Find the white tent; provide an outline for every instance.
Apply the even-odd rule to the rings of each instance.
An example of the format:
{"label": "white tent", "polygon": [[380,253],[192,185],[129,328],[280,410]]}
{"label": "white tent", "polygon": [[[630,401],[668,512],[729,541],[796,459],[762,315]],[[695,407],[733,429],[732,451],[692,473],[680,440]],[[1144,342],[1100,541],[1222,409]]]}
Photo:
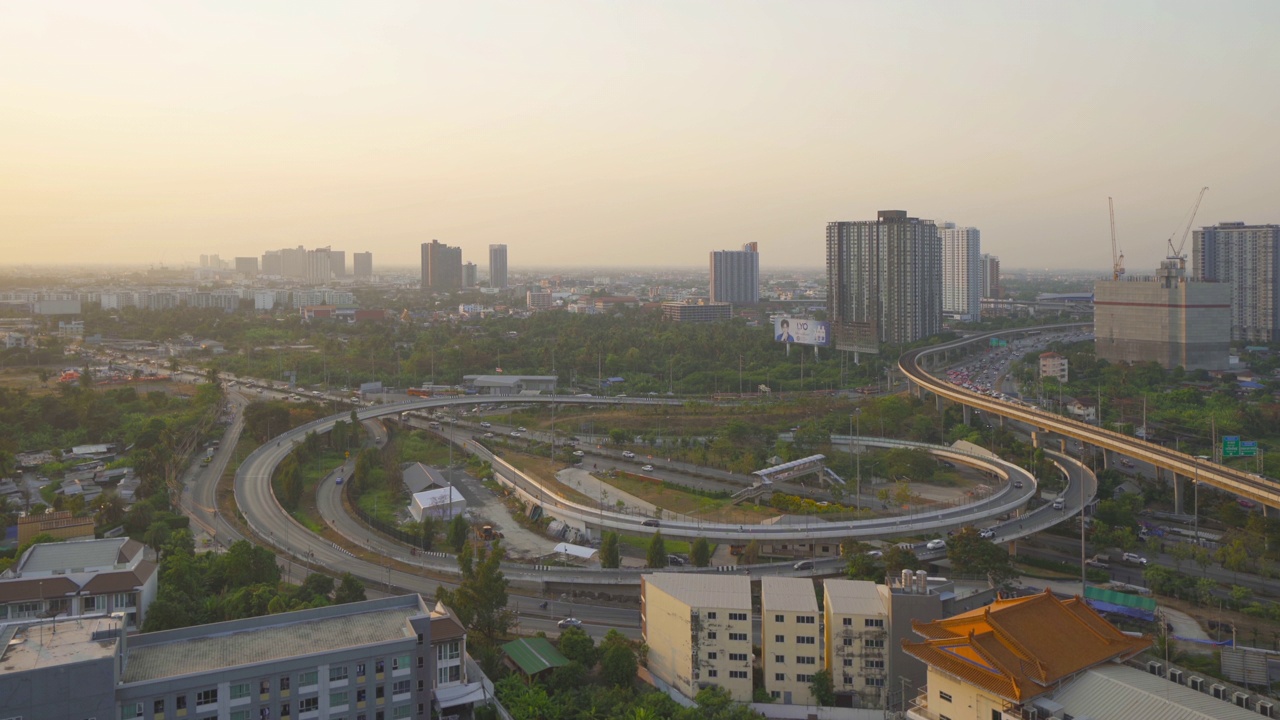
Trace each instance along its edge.
{"label": "white tent", "polygon": [[466,510],[466,500],[456,488],[446,487],[427,490],[413,494],[409,510],[416,521],[421,521],[425,514],[448,521]]}
{"label": "white tent", "polygon": [[571,544],[572,543],[562,542],[555,546],[554,553],[562,553],[585,559],[589,559],[598,552],[593,548]]}

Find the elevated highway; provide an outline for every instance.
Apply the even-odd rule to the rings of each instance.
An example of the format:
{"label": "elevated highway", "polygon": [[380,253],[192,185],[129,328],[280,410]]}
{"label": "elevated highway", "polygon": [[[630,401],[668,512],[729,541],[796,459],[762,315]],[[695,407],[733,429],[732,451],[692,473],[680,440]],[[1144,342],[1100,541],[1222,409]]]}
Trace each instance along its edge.
{"label": "elevated highway", "polygon": [[968,345],[1004,335],[1082,327],[1081,323],[991,332],[904,353],[899,360],[899,368],[913,388],[930,392],[937,396],[993,415],[1010,419],[1146,462],[1187,478],[1210,485],[1273,508],[1280,507],[1280,483],[1218,464],[1116,432],[1019,404],[970,391],[935,376],[928,370],[935,360],[945,358]]}

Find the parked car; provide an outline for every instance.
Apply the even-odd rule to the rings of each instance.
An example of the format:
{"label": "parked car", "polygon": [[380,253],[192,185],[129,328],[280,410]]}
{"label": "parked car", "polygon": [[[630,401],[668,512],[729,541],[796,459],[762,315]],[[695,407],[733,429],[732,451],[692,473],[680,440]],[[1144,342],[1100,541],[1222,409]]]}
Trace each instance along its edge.
{"label": "parked car", "polygon": [[557,623],[560,629],[575,628],[582,628],[582,622],[578,619],[572,617],[568,617],[563,619]]}
{"label": "parked car", "polygon": [[942,539],[935,539],[929,541],[926,545],[926,550],[938,550],[946,548],[946,541]]}
{"label": "parked car", "polygon": [[668,555],[668,565],[677,567],[686,565],[686,563],[684,559],[677,555]]}

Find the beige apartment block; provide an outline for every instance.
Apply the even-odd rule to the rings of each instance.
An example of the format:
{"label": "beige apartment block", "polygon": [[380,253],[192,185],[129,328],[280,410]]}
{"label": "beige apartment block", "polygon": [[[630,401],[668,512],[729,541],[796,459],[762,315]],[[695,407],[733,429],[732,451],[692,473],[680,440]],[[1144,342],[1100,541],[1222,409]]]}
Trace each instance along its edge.
{"label": "beige apartment block", "polygon": [[648,668],[651,673],[691,699],[704,687],[714,685],[724,688],[736,702],[750,702],[752,698],[752,601],[750,580],[747,576],[685,573],[657,573],[641,576],[641,621],[644,640],[648,646]]}
{"label": "beige apartment block", "polygon": [[762,654],[764,674],[764,687],[772,697],[784,704],[815,704],[810,688],[814,673],[823,669],[821,617],[812,580],[806,578],[766,577],[761,579],[762,615]]}
{"label": "beige apartment block", "polygon": [[858,695],[858,702],[853,704],[868,707],[882,707],[887,680],[889,612],[885,606],[884,594],[875,582],[835,579],[826,579],[823,584],[823,617],[825,632],[825,664],[830,670],[836,695]]}

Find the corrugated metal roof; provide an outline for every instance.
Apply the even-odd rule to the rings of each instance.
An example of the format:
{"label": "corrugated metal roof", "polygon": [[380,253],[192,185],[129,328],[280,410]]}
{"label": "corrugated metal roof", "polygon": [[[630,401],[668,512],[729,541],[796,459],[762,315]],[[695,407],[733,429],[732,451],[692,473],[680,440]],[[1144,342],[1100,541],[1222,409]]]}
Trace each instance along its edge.
{"label": "corrugated metal roof", "polygon": [[692,608],[703,608],[742,609],[750,611],[752,607],[750,583],[750,578],[744,575],[705,574],[695,573],[656,573],[643,576],[644,582],[663,591]]}
{"label": "corrugated metal roof", "polygon": [[770,576],[764,576],[761,580],[762,608],[767,612],[783,611],[788,612],[819,612],[813,581],[805,578],[794,578]]}
{"label": "corrugated metal roof", "polygon": [[557,651],[546,638],[535,637],[516,640],[503,645],[502,649],[521,670],[527,675],[533,675],[548,669],[567,665],[570,661]]}
{"label": "corrugated metal roof", "polygon": [[883,601],[875,583],[870,581],[835,579],[824,580],[826,592],[826,604],[832,613],[838,615],[881,615],[885,613]]}
{"label": "corrugated metal roof", "polygon": [[1053,695],[1054,700],[1065,706],[1067,712],[1076,717],[1121,718],[1128,720],[1251,720],[1260,717],[1257,713],[1132,667],[1112,663],[1093,668]]}
{"label": "corrugated metal roof", "polygon": [[98,540],[73,540],[56,543],[45,543],[34,545],[20,568],[20,572],[50,572],[56,570],[68,570],[74,568],[94,568],[111,567],[120,561],[120,553],[129,539],[124,537]]}

